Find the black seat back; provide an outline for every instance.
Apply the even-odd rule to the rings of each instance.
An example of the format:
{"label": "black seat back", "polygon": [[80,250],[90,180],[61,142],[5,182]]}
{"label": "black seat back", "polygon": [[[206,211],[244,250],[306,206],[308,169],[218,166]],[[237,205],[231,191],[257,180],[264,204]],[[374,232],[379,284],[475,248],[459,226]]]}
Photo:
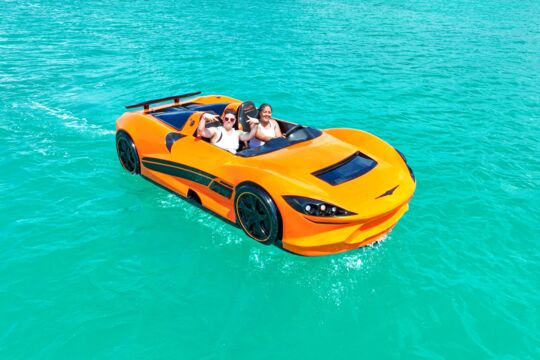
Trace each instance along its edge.
{"label": "black seat back", "polygon": [[245,101],[239,106],[237,115],[238,121],[241,126],[243,131],[248,132],[250,131],[250,126],[248,122],[247,123],[248,117],[249,116],[250,117],[257,118],[258,114],[258,111],[255,105],[252,101]]}

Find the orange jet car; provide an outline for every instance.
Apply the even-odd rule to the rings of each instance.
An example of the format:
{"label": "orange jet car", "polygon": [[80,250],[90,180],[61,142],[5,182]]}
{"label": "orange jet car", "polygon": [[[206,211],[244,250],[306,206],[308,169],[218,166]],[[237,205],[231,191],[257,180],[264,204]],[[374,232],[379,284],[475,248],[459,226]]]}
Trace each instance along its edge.
{"label": "orange jet car", "polygon": [[[364,246],[378,240],[390,231],[407,210],[416,186],[414,175],[404,156],[389,144],[369,133],[355,129],[335,128],[322,130],[275,118],[285,136],[272,139],[260,146],[251,148],[245,143],[235,155],[196,135],[200,117],[206,112],[222,116],[227,109],[237,113],[237,128],[248,131],[247,116],[257,117],[257,110],[252,101],[243,101],[221,95],[200,96],[200,91],[129,105],[128,109],[140,107],[143,109],[124,113],[116,122],[116,147],[121,164],[129,173],[141,175],[148,180],[218,215],[243,229],[248,236],[263,244],[274,244],[290,252],[310,256],[333,254]],[[173,101],[157,107],[153,104]],[[205,126],[216,126],[215,122]]]}

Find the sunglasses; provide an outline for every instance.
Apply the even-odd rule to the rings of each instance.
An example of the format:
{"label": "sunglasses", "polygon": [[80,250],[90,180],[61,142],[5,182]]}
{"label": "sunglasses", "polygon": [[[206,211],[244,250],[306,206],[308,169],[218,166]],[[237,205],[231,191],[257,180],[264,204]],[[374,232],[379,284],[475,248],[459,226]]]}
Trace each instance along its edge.
{"label": "sunglasses", "polygon": [[226,117],[225,116],[224,121],[233,122],[236,120],[234,117]]}

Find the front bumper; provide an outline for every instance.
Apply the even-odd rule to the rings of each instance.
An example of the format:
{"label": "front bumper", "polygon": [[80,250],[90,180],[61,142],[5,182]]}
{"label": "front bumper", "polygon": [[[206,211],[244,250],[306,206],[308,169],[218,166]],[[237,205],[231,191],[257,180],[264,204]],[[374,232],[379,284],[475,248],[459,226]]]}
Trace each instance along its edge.
{"label": "front bumper", "polygon": [[349,223],[323,223],[323,221],[316,223],[304,217],[284,221],[284,230],[282,242],[282,246],[285,250],[302,255],[309,256],[318,256],[332,254],[346,251],[368,245],[376,241],[389,232],[393,228],[408,209],[408,202],[391,211],[369,219],[359,220],[353,221]]}

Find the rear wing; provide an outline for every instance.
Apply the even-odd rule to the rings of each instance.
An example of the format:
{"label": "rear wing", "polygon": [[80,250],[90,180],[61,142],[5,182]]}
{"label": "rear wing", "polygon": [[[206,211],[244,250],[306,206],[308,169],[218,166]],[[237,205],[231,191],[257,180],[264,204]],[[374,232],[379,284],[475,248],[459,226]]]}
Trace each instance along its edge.
{"label": "rear wing", "polygon": [[152,100],[150,100],[135,104],[126,106],[126,109],[129,109],[143,106],[145,111],[148,111],[151,104],[157,103],[170,100],[174,100],[174,104],[179,104],[181,98],[185,98],[195,96],[201,94],[200,90],[199,92],[195,92],[178,95],[163,98]]}

